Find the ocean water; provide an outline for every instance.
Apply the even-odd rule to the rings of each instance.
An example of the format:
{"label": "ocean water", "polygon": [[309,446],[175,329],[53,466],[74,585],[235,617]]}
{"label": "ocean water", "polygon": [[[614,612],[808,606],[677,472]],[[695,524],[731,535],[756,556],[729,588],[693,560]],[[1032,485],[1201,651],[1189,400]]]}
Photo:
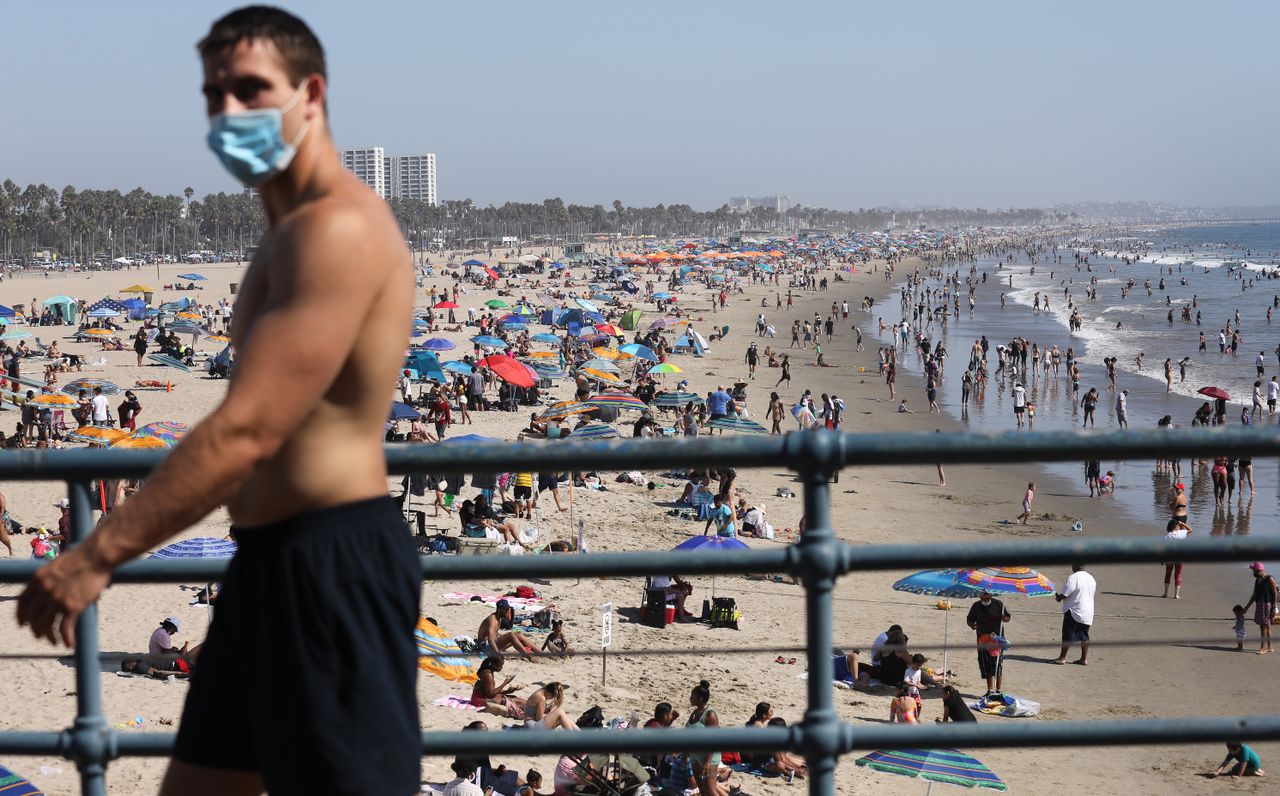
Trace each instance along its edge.
{"label": "ocean water", "polygon": [[[1280,223],[1254,226],[1215,226],[1168,228],[1110,240],[1061,242],[1055,254],[1042,254],[1034,265],[1020,252],[1011,263],[992,256],[976,263],[989,279],[978,287],[976,310],[971,318],[962,298],[961,317],[952,317],[945,332],[935,322],[929,337],[945,340],[949,354],[939,400],[943,409],[976,430],[1013,430],[1011,383],[996,376],[996,346],[1019,336],[1044,348],[1074,349],[1082,371],[1080,395],[1095,386],[1101,395],[1096,415],[1097,429],[1116,429],[1114,399],[1103,364],[1107,357],[1117,358],[1117,389],[1127,389],[1129,426],[1150,429],[1166,414],[1180,427],[1189,427],[1195,411],[1206,399],[1196,392],[1206,386],[1221,386],[1230,393],[1227,422],[1239,424],[1241,407],[1250,406],[1259,350],[1265,355],[1264,383],[1280,371]],[[1215,506],[1208,470],[1182,461],[1182,480],[1188,481],[1192,526],[1218,535],[1276,531],[1280,524],[1280,468],[1275,460],[1258,459],[1254,463],[1256,494],[1252,499],[1240,486],[1226,506]],[[1103,462],[1103,471],[1115,470],[1119,481],[1116,502],[1136,519],[1151,518],[1153,532],[1163,530],[1171,476],[1155,472],[1152,461]],[[1057,376],[1038,370],[1027,391],[1036,406],[1036,429],[1079,428],[1083,417],[1066,372],[1065,358]],[[973,342],[985,334],[991,344],[986,396],[962,411],[960,382]],[[1242,338],[1237,355],[1219,353],[1218,333],[1230,321]],[[1085,495],[1082,463],[1046,465],[1051,474],[1071,479]],[[898,284],[874,311],[887,322],[900,320]],[[913,350],[901,355],[900,367],[918,373],[921,367]],[[922,392],[904,391],[918,411],[928,407]],[[1049,297],[1050,311],[1032,311],[1035,293]],[[1173,365],[1173,389],[1166,391],[1163,364],[1167,357]],[[1280,420],[1280,414],[1268,417],[1265,412],[1253,422],[1267,429]],[[1072,333],[1067,323],[1078,308],[1083,328]],[[1185,382],[1181,380],[1177,362],[1190,356]],[[1087,299],[1086,288],[1096,278],[1096,300]],[[1182,308],[1194,304],[1190,321],[1182,321]],[[1199,332],[1205,333],[1206,351],[1199,351]],[[1076,266],[1077,250],[1089,260]],[[1131,281],[1135,284],[1123,297],[1121,288]],[[969,265],[958,266],[963,278]],[[1134,360],[1143,353],[1141,368]]]}

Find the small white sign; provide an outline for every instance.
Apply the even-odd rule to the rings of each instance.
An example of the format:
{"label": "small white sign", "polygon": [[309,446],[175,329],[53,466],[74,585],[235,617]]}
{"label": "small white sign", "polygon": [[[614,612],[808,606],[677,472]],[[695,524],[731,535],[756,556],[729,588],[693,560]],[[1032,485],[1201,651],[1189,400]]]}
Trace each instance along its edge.
{"label": "small white sign", "polygon": [[612,637],[613,613],[612,603],[607,603],[602,606],[602,628],[601,647],[606,648],[611,645]]}

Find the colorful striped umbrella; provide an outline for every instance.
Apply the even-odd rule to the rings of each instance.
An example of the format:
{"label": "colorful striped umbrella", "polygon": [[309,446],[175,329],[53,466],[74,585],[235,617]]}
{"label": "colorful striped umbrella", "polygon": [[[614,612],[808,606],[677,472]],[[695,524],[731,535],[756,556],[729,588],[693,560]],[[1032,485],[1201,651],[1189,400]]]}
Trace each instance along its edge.
{"label": "colorful striped umbrella", "polygon": [[116,442],[112,447],[125,448],[170,448],[176,446],[179,440],[185,435],[188,427],[184,424],[171,421],[158,421],[141,427],[132,434]]}
{"label": "colorful striped umbrella", "polygon": [[123,449],[157,449],[168,448],[172,446],[157,437],[128,435],[111,444],[109,447]]}
{"label": "colorful striped umbrella", "polygon": [[0,766],[0,793],[4,796],[43,796],[44,792],[24,777],[1,765]]}
{"label": "colorful striped umbrella", "polygon": [[590,423],[573,429],[569,435],[571,439],[597,439],[612,438],[620,436],[619,432],[614,428],[608,425],[601,423]]}
{"label": "colorful striped umbrella", "polygon": [[703,396],[693,393],[677,391],[675,392],[662,392],[657,395],[654,402],[657,406],[669,408],[680,408],[692,402],[696,407],[702,405],[706,402]]}
{"label": "colorful striped umbrella", "polygon": [[414,634],[419,656],[418,663],[419,668],[451,682],[474,683],[476,679],[475,667],[471,661],[446,632],[423,616],[420,616]]}
{"label": "colorful striped umbrella", "polygon": [[708,428],[723,430],[738,431],[748,433],[767,433],[767,430],[759,424],[751,420],[743,418],[726,416],[715,419],[708,423]]}
{"label": "colorful striped umbrella", "polygon": [[621,371],[616,364],[608,360],[599,358],[593,358],[579,365],[579,369],[590,368],[616,374]]}
{"label": "colorful striped umbrella", "polygon": [[582,368],[579,372],[584,375],[595,380],[618,384],[621,384],[621,379],[614,375],[597,368]]}
{"label": "colorful striped umbrella", "polygon": [[624,391],[608,391],[589,398],[587,403],[597,407],[609,406],[640,411],[645,411],[650,407],[636,396]]}
{"label": "colorful striped umbrella", "polygon": [[670,362],[664,362],[656,365],[648,369],[647,374],[652,375],[673,374],[683,372],[682,369]]}
{"label": "colorful striped umbrella", "polygon": [[75,429],[66,435],[69,440],[98,444],[111,444],[129,436],[129,431],[111,428],[87,426]]}
{"label": "colorful striped umbrella", "polygon": [[559,419],[571,416],[575,414],[584,414],[593,411],[595,408],[576,401],[569,400],[556,403],[546,409],[539,416],[539,420],[544,421]]}
{"label": "colorful striped umbrella", "polygon": [[950,749],[930,750],[907,749],[894,751],[877,751],[855,761],[857,765],[880,771],[968,787],[982,787],[1000,791],[1007,791],[1007,785],[980,761],[959,751]]}
{"label": "colorful striped umbrella", "polygon": [[962,570],[957,577],[958,581],[993,594],[1020,594],[1033,597],[1053,595],[1056,591],[1054,583],[1036,570],[1026,567],[984,567]]}
{"label": "colorful striped umbrella", "polygon": [[231,559],[235,554],[238,547],[235,541],[212,537],[194,537],[169,544],[153,552],[149,557],[161,559]]}
{"label": "colorful striped umbrella", "polygon": [[619,337],[625,335],[625,331],[615,324],[596,324],[595,328],[598,332],[612,336]]}
{"label": "colorful striped umbrella", "polygon": [[68,395],[60,393],[45,393],[34,397],[30,402],[34,405],[47,408],[56,408],[60,409],[73,408],[78,406],[77,400]]}

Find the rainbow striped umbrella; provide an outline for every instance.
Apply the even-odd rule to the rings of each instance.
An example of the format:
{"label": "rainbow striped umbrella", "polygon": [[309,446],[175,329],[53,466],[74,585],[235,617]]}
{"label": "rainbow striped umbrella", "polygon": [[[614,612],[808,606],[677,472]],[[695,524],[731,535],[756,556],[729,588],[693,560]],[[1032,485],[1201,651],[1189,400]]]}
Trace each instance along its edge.
{"label": "rainbow striped umbrella", "polygon": [[104,395],[114,395],[120,393],[120,387],[114,383],[104,379],[96,378],[86,377],[73,380],[67,384],[61,390],[68,395],[76,394],[81,389],[91,392],[96,388],[101,388]]}
{"label": "rainbow striped umbrella", "polygon": [[692,403],[696,406],[702,405],[706,402],[702,396],[694,393],[677,391],[659,393],[656,397],[654,403],[660,407],[673,408],[677,408],[684,407],[687,403]]}
{"label": "rainbow striped umbrella", "polygon": [[885,772],[967,787],[981,787],[1001,791],[1008,790],[1007,785],[987,767],[975,758],[956,750],[947,749],[931,750],[904,749],[893,751],[877,751],[855,761],[857,765]]}
{"label": "rainbow striped umbrella", "polygon": [[612,406],[617,408],[644,411],[649,408],[643,401],[636,396],[624,391],[607,391],[588,399],[587,403],[595,407]]}
{"label": "rainbow striped umbrella", "polygon": [[159,421],[143,426],[132,434],[116,442],[112,447],[123,448],[173,448],[187,431],[187,425],[171,421]]}
{"label": "rainbow striped umbrella", "polygon": [[595,408],[576,401],[569,400],[557,403],[547,408],[539,417],[540,420],[545,421],[564,418],[576,414],[590,413]]}
{"label": "rainbow striped umbrella", "polygon": [[961,570],[956,579],[957,581],[994,594],[1020,594],[1032,597],[1053,595],[1056,591],[1054,583],[1036,570],[1026,567],[985,567],[981,568]]}
{"label": "rainbow striped umbrella", "polygon": [[452,682],[474,683],[477,678],[474,665],[446,632],[424,617],[420,616],[414,634],[419,656],[418,663],[419,668]]}
{"label": "rainbow striped umbrella", "polygon": [[682,369],[670,362],[665,362],[655,365],[647,370],[647,375],[675,374],[683,372]]}

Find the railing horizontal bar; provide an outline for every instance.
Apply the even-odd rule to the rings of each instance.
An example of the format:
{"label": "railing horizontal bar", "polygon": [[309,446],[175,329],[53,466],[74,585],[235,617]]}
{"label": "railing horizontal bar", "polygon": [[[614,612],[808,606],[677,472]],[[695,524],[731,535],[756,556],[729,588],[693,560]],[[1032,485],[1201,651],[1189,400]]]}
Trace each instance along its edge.
{"label": "railing horizontal bar", "polygon": [[[607,471],[682,466],[707,467],[783,467],[793,469],[823,464],[834,467],[945,463],[983,463],[1168,458],[1199,456],[1280,457],[1280,427],[1260,426],[1179,430],[1176,434],[1158,430],[1092,433],[1079,431],[978,433],[874,433],[794,432],[785,435],[589,441],[536,442],[520,445],[500,442],[389,445],[386,449],[389,471],[398,475],[408,472],[473,472],[594,469]],[[57,480],[144,475],[164,458],[163,450],[8,450],[0,460],[0,480]]]}
{"label": "railing horizontal bar", "polygon": [[[1222,743],[1227,740],[1280,740],[1280,713],[1250,716],[1046,722],[922,725],[908,732],[896,727],[872,726],[842,722],[836,726],[841,754],[856,750],[945,747],[952,748],[994,748]],[[663,752],[676,748],[689,751],[716,751],[735,748],[745,751],[804,750],[806,726],[796,725],[785,728],[722,728],[691,730],[633,731],[629,730],[537,733],[422,732],[423,755],[491,754],[545,754],[615,752]],[[0,753],[16,755],[60,755],[64,747],[63,733],[17,732],[0,734]],[[173,750],[173,733],[119,733],[113,730],[116,753],[123,756],[166,756]]]}
{"label": "railing horizontal bar", "polygon": [[[1214,562],[1280,559],[1280,535],[1248,537],[1214,537],[1167,541],[1162,538],[1045,539],[1004,542],[963,542],[922,545],[851,545],[843,542],[838,546],[841,572],[999,565],[1134,563],[1173,560],[1185,562]],[[768,550],[676,553],[669,551],[580,555],[506,556],[424,556],[422,563],[424,580],[454,580],[495,578],[633,576],[678,572],[685,575],[746,574],[781,572],[797,573],[801,559],[793,547]],[[130,562],[116,571],[115,583],[146,583],[217,580],[225,573],[226,561],[144,560]],[[31,560],[0,561],[0,582],[24,582],[43,563]]]}

